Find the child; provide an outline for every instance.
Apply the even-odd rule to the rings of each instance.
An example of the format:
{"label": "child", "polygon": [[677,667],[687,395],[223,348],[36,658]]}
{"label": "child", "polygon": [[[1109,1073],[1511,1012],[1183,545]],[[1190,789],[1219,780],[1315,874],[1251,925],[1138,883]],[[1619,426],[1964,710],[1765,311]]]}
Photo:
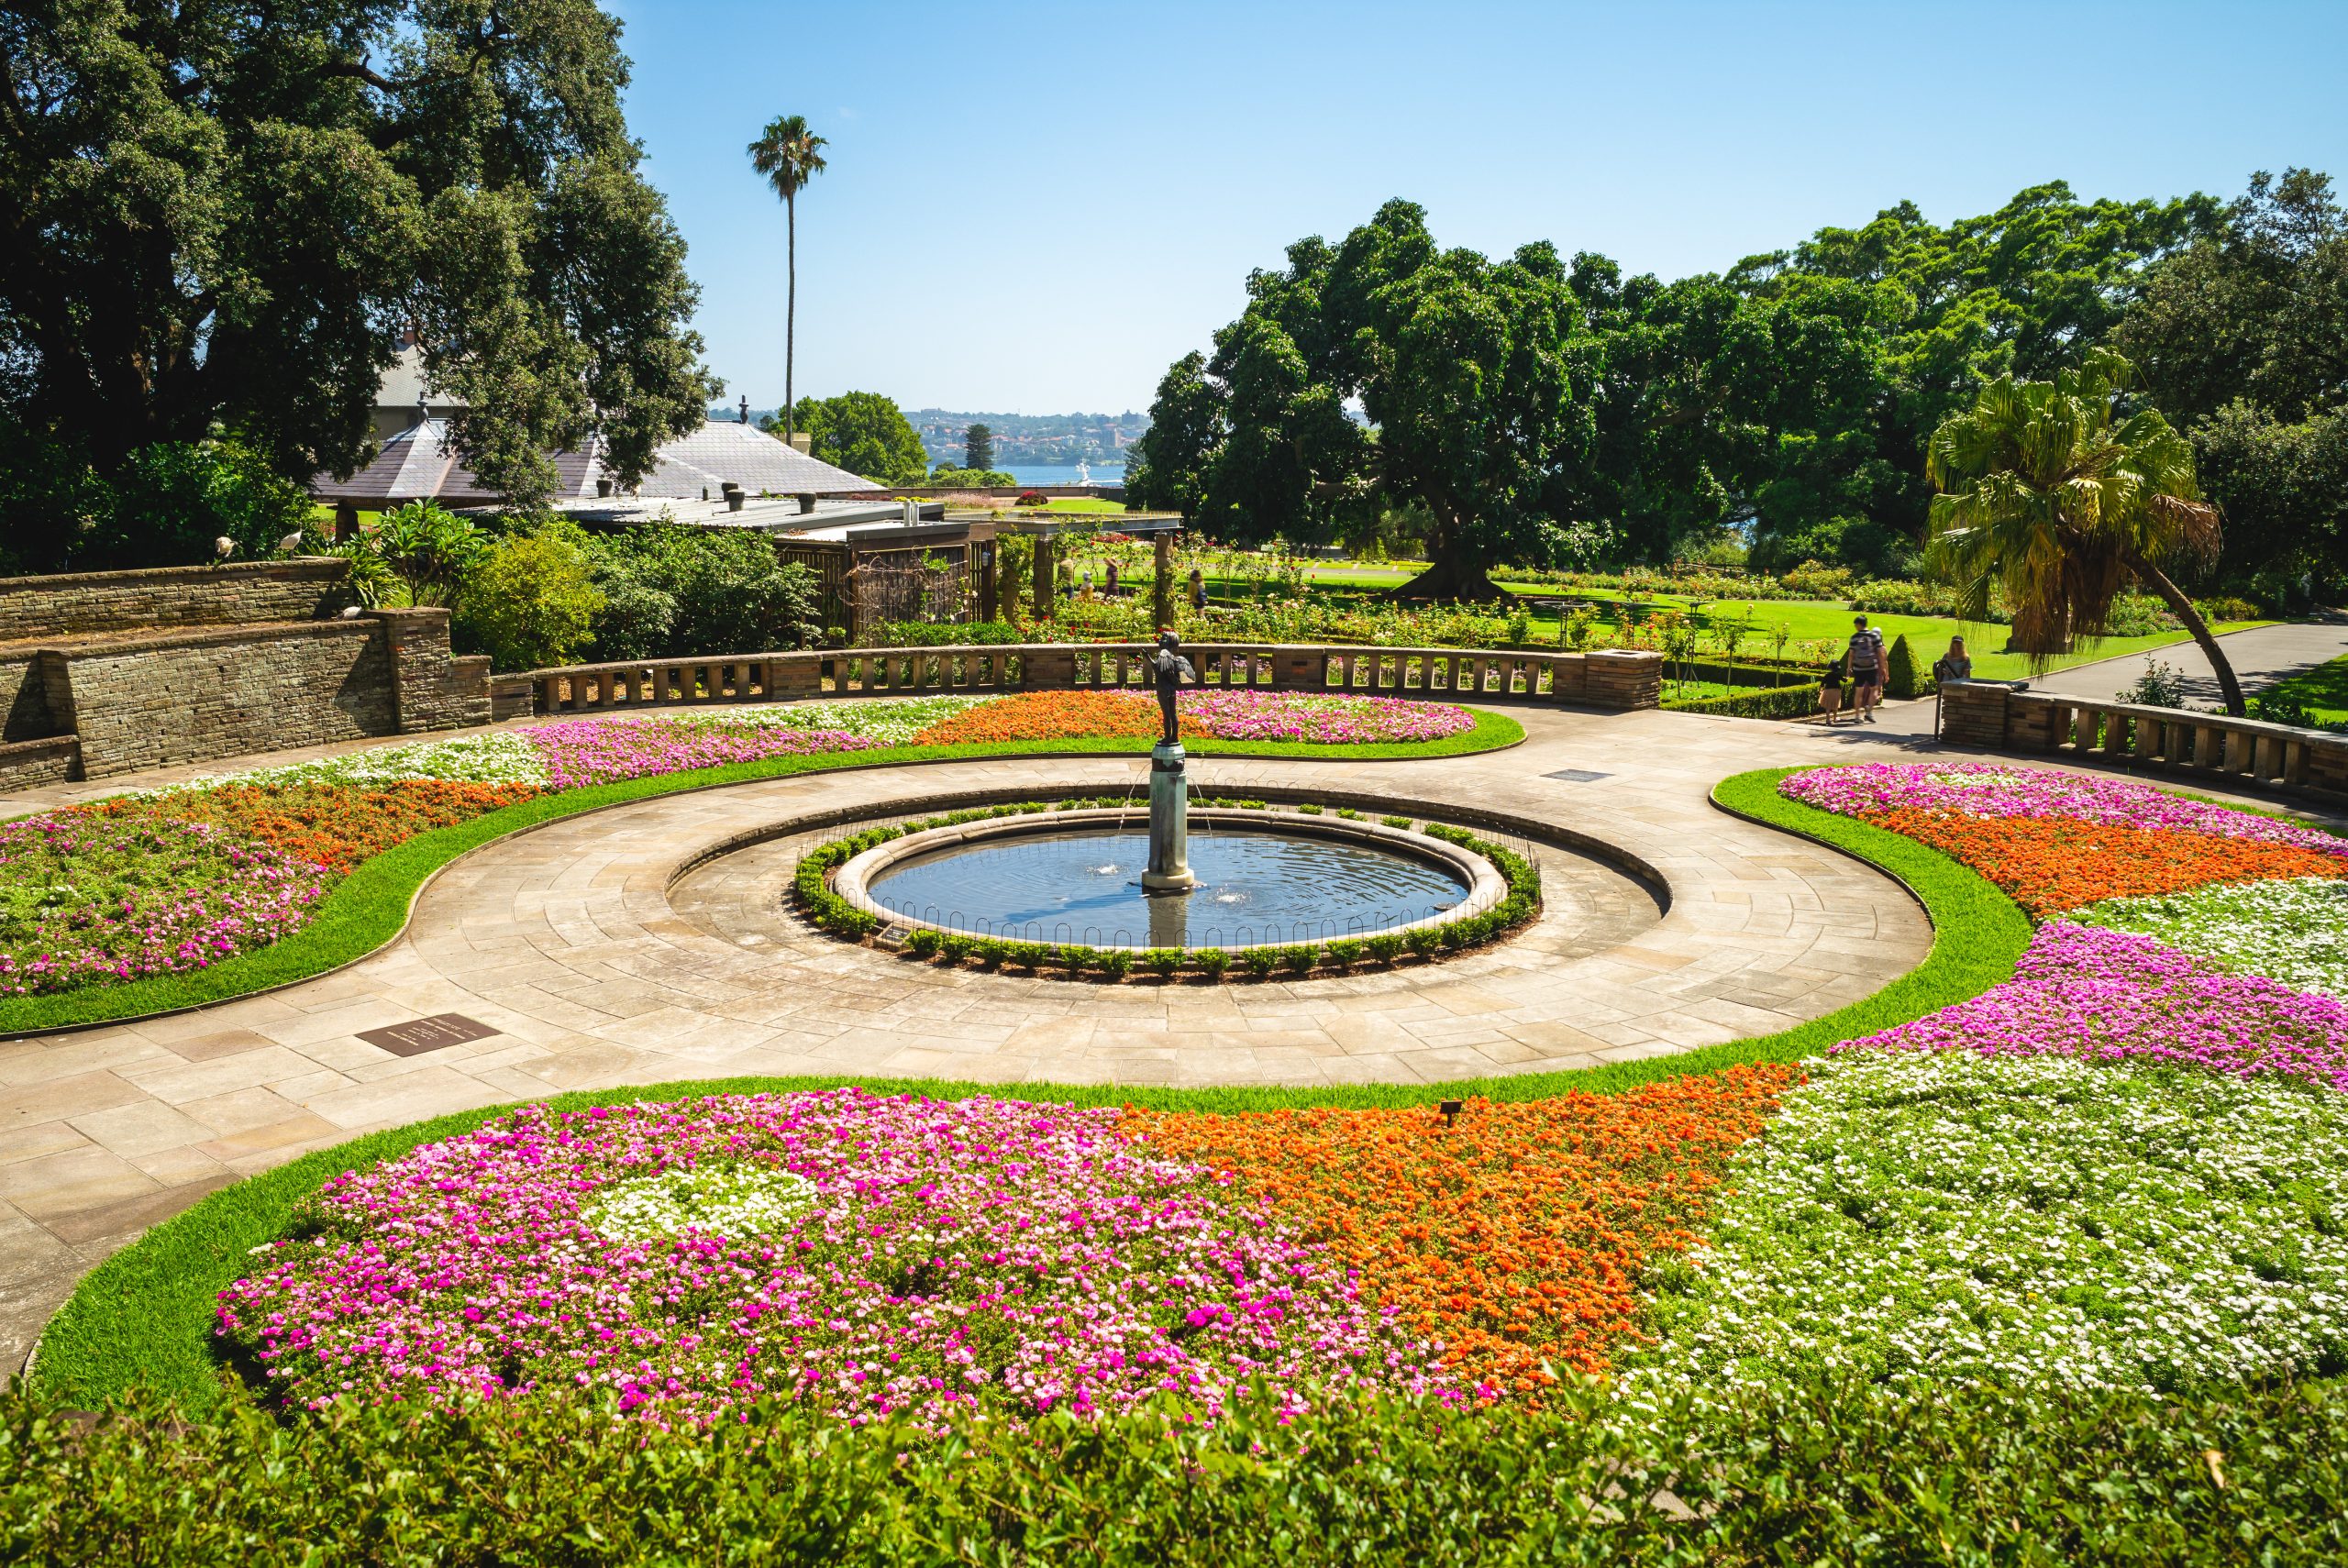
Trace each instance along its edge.
{"label": "child", "polygon": [[1843,660],[1838,658],[1828,669],[1822,680],[1819,697],[1819,711],[1822,713],[1829,727],[1838,727],[1838,716],[1842,703]]}

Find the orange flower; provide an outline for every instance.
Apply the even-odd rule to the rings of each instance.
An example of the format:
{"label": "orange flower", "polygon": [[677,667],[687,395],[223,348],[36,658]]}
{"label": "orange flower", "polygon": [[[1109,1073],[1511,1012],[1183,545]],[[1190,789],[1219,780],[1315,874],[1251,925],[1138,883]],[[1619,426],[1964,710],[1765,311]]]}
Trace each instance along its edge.
{"label": "orange flower", "polygon": [[1575,1094],[1523,1102],[1470,1101],[1453,1127],[1430,1110],[1315,1110],[1225,1115],[1132,1110],[1129,1113],[1154,1148],[1231,1173],[1359,1271],[1366,1298],[1399,1309],[1405,1327],[1445,1342],[1446,1363],[1464,1375],[1524,1393],[1546,1381],[1542,1366],[1603,1372],[1611,1345],[1634,1331],[1639,1278],[1651,1255],[1693,1243],[1709,1198],[1736,1147],[1759,1132],[1781,1092],[1801,1077],[1798,1067],[1766,1064],[1667,1081],[1620,1095]]}
{"label": "orange flower", "polygon": [[540,793],[534,786],[410,780],[375,789],[328,783],[259,785],[235,783],[151,797],[121,797],[78,809],[109,818],[144,817],[209,823],[253,837],[336,872],[348,873],[363,861],[426,831],[467,821]]}
{"label": "orange flower", "polygon": [[[913,738],[917,745],[1104,737],[1146,739],[1160,734],[1160,721],[1155,699],[1139,693],[1113,690],[1072,690],[1020,694],[980,704],[925,728]],[[1186,715],[1180,719],[1180,734],[1195,740],[1205,734]]]}
{"label": "orange flower", "polygon": [[1977,818],[1914,807],[1867,814],[1865,820],[1927,845],[1977,870],[2014,899],[2035,921],[2114,897],[2165,894],[2216,883],[2308,877],[2338,877],[2346,869],[2339,856],[2302,847],[2172,827],[2136,827],[2060,818]]}

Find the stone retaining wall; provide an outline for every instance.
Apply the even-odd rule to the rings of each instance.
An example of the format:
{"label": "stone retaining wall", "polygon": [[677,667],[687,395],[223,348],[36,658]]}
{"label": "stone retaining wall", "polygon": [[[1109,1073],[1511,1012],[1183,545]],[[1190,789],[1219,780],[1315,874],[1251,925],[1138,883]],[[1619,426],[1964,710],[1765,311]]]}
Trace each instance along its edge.
{"label": "stone retaining wall", "polygon": [[306,558],[287,560],[0,579],[0,643],[78,637],[172,627],[294,622],[329,617],[352,602],[348,563],[335,558]]}

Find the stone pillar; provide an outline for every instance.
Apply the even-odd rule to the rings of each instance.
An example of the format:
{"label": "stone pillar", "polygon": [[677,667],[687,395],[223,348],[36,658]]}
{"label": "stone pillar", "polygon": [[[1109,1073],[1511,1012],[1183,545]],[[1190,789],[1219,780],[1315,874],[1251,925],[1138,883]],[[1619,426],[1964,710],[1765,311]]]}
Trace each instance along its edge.
{"label": "stone pillar", "polygon": [[1952,681],[1940,687],[1941,737],[1946,744],[1993,750],[2004,746],[2010,688],[2001,683],[1981,681]]}
{"label": "stone pillar", "polygon": [[1584,656],[1584,701],[1594,706],[1619,711],[1660,707],[1663,656],[1644,650],[1595,650]]}
{"label": "stone pillar", "polygon": [[1154,536],[1154,563],[1153,608],[1154,624],[1160,629],[1172,629],[1176,624],[1176,596],[1173,581],[1173,534],[1161,530]]}
{"label": "stone pillar", "polygon": [[1055,574],[1054,542],[1050,536],[1035,536],[1033,558],[1032,613],[1038,621],[1050,620],[1054,613],[1057,588]]}
{"label": "stone pillar", "polygon": [[390,668],[394,732],[404,734],[489,723],[491,704],[486,660],[461,665],[451,657],[449,636],[450,612],[443,608],[406,608],[369,612],[382,625]]}
{"label": "stone pillar", "polygon": [[1186,755],[1182,745],[1159,744],[1151,752],[1150,818],[1148,867],[1141,880],[1146,892],[1173,893],[1190,890],[1196,879],[1187,865],[1187,796]]}

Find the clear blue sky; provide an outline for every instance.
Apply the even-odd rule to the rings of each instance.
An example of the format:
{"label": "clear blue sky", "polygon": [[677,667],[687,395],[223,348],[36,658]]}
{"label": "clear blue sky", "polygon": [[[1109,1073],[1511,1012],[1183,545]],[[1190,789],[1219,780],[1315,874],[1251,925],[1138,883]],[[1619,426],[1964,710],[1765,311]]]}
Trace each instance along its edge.
{"label": "clear blue sky", "polygon": [[1145,408],[1166,365],[1238,312],[1245,275],[1304,234],[1340,235],[1395,194],[1423,203],[1440,241],[1499,253],[1537,237],[1670,277],[1717,269],[1910,197],[1938,221],[1993,210],[2018,189],[2060,177],[2085,197],[2239,193],[2253,169],[2311,165],[2348,183],[2348,4],[794,4],[616,0],[635,72],[628,113],[690,247],[710,366],[759,407],[781,401],[784,332],[782,208],[749,170],[743,148],[773,115],[801,112],[828,141],[829,170],[800,198],[799,391],[881,391],[905,405],[1039,413]]}

